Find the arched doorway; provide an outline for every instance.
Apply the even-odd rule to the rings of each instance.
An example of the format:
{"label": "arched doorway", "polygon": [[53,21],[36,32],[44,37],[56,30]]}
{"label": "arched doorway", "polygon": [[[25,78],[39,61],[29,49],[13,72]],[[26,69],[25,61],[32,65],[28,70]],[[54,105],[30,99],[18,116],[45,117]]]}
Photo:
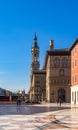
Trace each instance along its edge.
{"label": "arched doorway", "polygon": [[66,102],[65,101],[66,94],[64,89],[59,89],[58,92],[58,99],[61,99],[62,102]]}

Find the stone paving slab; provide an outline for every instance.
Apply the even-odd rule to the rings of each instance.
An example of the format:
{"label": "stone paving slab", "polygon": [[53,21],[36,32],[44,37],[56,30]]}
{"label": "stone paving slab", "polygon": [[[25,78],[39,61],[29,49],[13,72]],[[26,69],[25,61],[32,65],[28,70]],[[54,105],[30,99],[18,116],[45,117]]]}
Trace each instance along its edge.
{"label": "stone paving slab", "polygon": [[[25,105],[17,107],[16,105],[10,105],[12,106],[6,105],[0,105],[0,130],[78,130],[78,108],[64,109],[60,109],[62,110],[57,109],[57,107],[54,107],[54,109],[56,108],[56,112],[55,110],[47,111],[50,110],[51,105],[47,106],[47,103],[46,105],[49,109],[48,108],[46,112],[44,112],[43,113],[43,109],[42,109],[42,112],[38,113],[37,112],[32,114],[31,115],[31,111],[35,110],[35,106],[37,110],[37,107],[37,106],[40,107],[40,108],[44,106],[44,105],[33,105],[29,106]],[[28,110],[28,113],[30,112],[30,114],[29,114],[25,114],[27,113]],[[39,109],[38,107],[38,111]],[[40,110],[41,111],[41,109]]]}

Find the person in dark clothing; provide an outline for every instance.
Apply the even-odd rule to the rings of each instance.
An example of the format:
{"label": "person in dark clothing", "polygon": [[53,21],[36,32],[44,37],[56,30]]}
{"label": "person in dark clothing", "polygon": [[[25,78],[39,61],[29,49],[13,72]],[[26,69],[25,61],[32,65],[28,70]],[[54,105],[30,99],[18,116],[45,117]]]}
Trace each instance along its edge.
{"label": "person in dark clothing", "polygon": [[62,102],[61,98],[60,97],[59,99],[60,107]]}
{"label": "person in dark clothing", "polygon": [[21,101],[19,97],[17,100],[17,106],[20,105],[21,105]]}
{"label": "person in dark clothing", "polygon": [[21,100],[19,98],[18,103],[20,106],[21,104]]}

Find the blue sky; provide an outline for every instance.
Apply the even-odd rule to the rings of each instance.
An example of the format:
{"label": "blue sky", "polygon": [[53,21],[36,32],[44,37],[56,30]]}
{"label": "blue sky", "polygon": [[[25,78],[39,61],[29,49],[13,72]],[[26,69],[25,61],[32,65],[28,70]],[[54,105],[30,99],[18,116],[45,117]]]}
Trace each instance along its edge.
{"label": "blue sky", "polygon": [[41,69],[44,63],[44,62],[46,50],[49,50],[49,42],[52,38],[54,40],[55,48],[55,49],[66,48],[70,47],[75,40],[78,36],[78,0],[3,0],[1,1],[0,2],[0,87],[14,91],[23,90],[24,88],[27,92],[29,90],[30,80],[30,74],[31,54],[31,49],[33,42],[34,32],[36,32],[40,49],[40,65]]}

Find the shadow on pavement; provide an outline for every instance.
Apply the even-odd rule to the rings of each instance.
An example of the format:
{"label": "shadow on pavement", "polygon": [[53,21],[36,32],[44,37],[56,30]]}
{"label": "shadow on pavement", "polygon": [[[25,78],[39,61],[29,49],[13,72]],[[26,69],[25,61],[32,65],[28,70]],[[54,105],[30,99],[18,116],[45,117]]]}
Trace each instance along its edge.
{"label": "shadow on pavement", "polygon": [[70,109],[70,107],[64,106],[60,106],[62,107],[58,106],[59,107],[55,106],[49,106],[35,105],[29,105],[25,104],[27,105],[21,104],[23,105],[18,106],[14,104],[10,104],[12,105],[0,105],[0,115],[31,115],[39,113],[51,112],[54,111],[60,111],[64,109]]}

